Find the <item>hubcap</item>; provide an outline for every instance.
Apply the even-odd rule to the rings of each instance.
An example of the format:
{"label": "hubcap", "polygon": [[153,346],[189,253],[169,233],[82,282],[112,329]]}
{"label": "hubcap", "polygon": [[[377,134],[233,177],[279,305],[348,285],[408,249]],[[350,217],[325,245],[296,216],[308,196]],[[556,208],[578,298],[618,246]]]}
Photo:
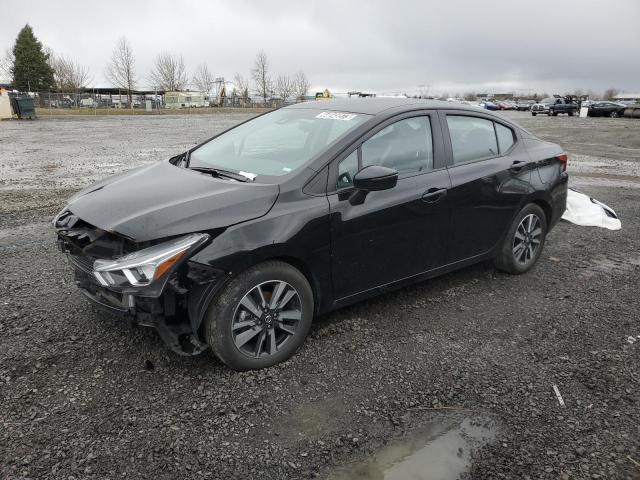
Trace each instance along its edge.
{"label": "hubcap", "polygon": [[542,233],[541,222],[538,216],[534,214],[529,214],[522,219],[516,230],[513,243],[513,254],[516,261],[521,264],[526,264],[532,260],[540,245]]}
{"label": "hubcap", "polygon": [[301,299],[296,289],[284,281],[276,280],[271,280],[257,285],[247,292],[236,307],[231,328],[232,337],[236,348],[249,357],[258,358],[273,355],[294,335],[302,313]]}

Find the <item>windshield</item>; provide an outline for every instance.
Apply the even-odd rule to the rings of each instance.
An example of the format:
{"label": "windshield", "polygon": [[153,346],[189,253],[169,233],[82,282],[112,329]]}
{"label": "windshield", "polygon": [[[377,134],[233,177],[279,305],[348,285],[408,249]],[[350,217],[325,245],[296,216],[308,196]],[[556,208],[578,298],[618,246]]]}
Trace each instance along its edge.
{"label": "windshield", "polygon": [[243,124],[213,139],[191,152],[189,160],[189,168],[214,168],[251,173],[259,175],[281,176],[290,173],[303,165],[328,145],[368,119],[370,115],[308,109],[279,109]]}
{"label": "windshield", "polygon": [[553,98],[549,97],[544,99],[539,103],[544,103],[542,104],[549,103],[555,103],[556,98]]}

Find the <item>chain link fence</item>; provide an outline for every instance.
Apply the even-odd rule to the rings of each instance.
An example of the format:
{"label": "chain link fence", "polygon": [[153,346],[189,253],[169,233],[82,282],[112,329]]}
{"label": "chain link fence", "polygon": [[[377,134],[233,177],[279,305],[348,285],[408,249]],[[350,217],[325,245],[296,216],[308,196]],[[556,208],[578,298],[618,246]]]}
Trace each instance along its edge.
{"label": "chain link fence", "polygon": [[125,91],[95,91],[64,92],[44,91],[29,93],[41,114],[45,113],[56,114],[69,113],[92,114],[127,113],[132,110],[136,113],[166,113],[194,111],[207,111],[219,108],[278,108],[285,103],[279,98],[269,98],[265,101],[262,97],[251,96],[247,97],[233,95],[220,98],[199,92],[141,93],[134,93],[130,95]]}

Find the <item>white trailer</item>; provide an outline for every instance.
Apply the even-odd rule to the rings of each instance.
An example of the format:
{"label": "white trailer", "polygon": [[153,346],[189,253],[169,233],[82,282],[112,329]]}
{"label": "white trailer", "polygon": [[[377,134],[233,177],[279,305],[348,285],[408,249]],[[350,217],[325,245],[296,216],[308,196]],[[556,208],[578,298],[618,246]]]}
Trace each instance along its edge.
{"label": "white trailer", "polygon": [[207,94],[203,92],[189,91],[184,92],[167,92],[165,95],[165,107],[169,109],[192,108],[196,108],[208,106],[209,98]]}

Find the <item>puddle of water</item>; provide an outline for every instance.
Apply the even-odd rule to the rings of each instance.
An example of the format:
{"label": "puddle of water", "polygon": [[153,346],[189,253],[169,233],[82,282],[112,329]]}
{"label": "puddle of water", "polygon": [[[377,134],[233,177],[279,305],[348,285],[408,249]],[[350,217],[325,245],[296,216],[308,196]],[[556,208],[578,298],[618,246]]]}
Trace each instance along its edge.
{"label": "puddle of water", "polygon": [[460,424],[433,424],[424,429],[416,431],[409,436],[378,451],[373,458],[339,472],[330,478],[336,480],[455,480],[471,466],[471,452],[495,439],[495,431],[492,422],[485,421],[479,422],[467,418]]}
{"label": "puddle of water", "polygon": [[595,273],[604,273],[611,274],[618,273],[622,274],[630,272],[640,266],[640,255],[631,255],[627,256],[619,255],[610,255],[608,256],[601,256],[596,258],[590,259],[585,272],[583,272],[583,276],[591,277]]}

